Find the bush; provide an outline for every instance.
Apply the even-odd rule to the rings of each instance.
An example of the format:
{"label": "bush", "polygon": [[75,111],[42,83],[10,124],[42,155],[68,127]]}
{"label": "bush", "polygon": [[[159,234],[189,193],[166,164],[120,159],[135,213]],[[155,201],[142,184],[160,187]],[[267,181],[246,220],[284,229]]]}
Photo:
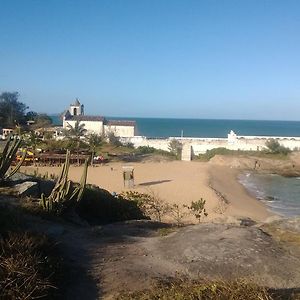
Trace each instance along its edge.
{"label": "bush", "polygon": [[202,154],[198,155],[198,158],[202,160],[206,160],[208,161],[216,155],[224,155],[233,154],[239,151],[236,151],[230,150],[223,147],[219,147],[221,148],[216,148],[209,150],[207,150],[205,154]]}
{"label": "bush", "polygon": [[182,145],[183,144],[178,141],[179,140],[174,139],[172,140],[171,140],[168,147],[170,152],[178,159],[181,157]]}
{"label": "bush", "polygon": [[109,132],[107,136],[110,144],[112,144],[112,145],[117,147],[122,146],[122,142],[121,144],[119,137],[116,136],[114,132]]}
{"label": "bush", "polygon": [[173,204],[169,206],[169,213],[172,218],[173,218],[176,223],[177,226],[182,226],[183,224],[183,219],[186,217],[187,213],[185,210],[185,206],[181,206],[177,204]]}
{"label": "bush", "polygon": [[274,139],[270,139],[266,142],[266,146],[270,152],[274,154],[282,154],[286,155],[290,153],[291,151],[290,149],[285,147],[278,142],[278,141]]}
{"label": "bush", "polygon": [[140,146],[136,149],[136,153],[141,154],[150,154],[155,152],[156,150],[155,148],[147,146]]}
{"label": "bush", "polygon": [[78,204],[76,210],[79,215],[86,220],[91,224],[105,224],[114,222],[130,220],[139,219],[147,219],[135,201],[131,201],[121,196],[114,196],[107,191],[96,186],[87,185],[82,199]]}
{"label": "bush", "polygon": [[120,194],[120,197],[129,201],[136,203],[139,208],[143,213],[146,216],[151,219],[153,219],[160,222],[163,215],[167,214],[169,211],[169,207],[158,195],[153,192],[150,194],[142,193],[135,191],[128,191]]}
{"label": "bush", "polygon": [[191,211],[190,212],[190,213],[195,216],[199,223],[201,222],[201,218],[204,217],[208,216],[208,215],[205,208],[206,200],[205,201],[202,197],[201,199],[194,202],[195,201],[192,201],[190,206],[184,206]]}

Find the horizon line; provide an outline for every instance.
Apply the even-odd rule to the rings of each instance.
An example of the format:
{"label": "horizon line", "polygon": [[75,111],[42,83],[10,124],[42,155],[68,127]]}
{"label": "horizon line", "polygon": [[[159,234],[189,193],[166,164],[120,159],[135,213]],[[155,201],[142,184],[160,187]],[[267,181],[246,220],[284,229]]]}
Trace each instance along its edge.
{"label": "horizon line", "polygon": [[[146,116],[142,117],[138,116],[108,116],[100,115],[107,118],[124,118],[131,119],[129,118],[138,119],[161,119],[180,120],[207,120],[226,121],[268,121],[287,122],[300,122],[300,120],[293,120],[273,119],[260,119],[232,118],[210,118],[204,117],[206,118],[188,117],[168,117],[158,116],[160,117]],[[49,116],[57,116],[61,115],[61,113],[50,113]],[[97,114],[93,115],[97,117]],[[43,113],[45,112],[40,112]],[[86,114],[89,115],[91,114]]]}

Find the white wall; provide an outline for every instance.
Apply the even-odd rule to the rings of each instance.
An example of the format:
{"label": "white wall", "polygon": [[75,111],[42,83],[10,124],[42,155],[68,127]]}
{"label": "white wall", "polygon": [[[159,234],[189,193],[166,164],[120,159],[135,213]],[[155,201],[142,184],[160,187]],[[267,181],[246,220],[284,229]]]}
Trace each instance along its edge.
{"label": "white wall", "polygon": [[135,131],[135,127],[133,126],[114,126],[104,125],[104,129],[105,133],[113,132],[116,136],[121,137],[134,137]]}
{"label": "white wall", "polygon": [[[223,147],[232,150],[242,150],[247,151],[251,150],[255,151],[258,150],[260,151],[266,148],[265,143],[270,139],[274,137],[257,137],[237,136],[234,140],[225,138],[175,138],[182,143],[191,145],[193,153],[196,155],[205,153],[206,151],[211,149]],[[134,144],[135,147],[143,146],[147,146],[162,150],[169,151],[168,147],[170,142],[173,138],[172,137],[165,139],[149,139],[145,137],[141,136],[137,136],[130,138],[124,138],[120,140],[126,143],[130,142]],[[287,138],[283,137],[275,137],[279,143],[284,146],[293,150],[296,148],[300,148],[300,137],[290,137]]]}
{"label": "white wall", "polygon": [[[79,124],[84,124],[84,129],[85,129],[88,131],[85,133],[89,134],[94,133],[100,135],[104,134],[103,133],[103,122],[99,121],[79,121]],[[63,127],[67,129],[68,129],[68,124],[70,124],[73,128],[75,125],[76,121],[74,120],[68,120],[63,122]]]}

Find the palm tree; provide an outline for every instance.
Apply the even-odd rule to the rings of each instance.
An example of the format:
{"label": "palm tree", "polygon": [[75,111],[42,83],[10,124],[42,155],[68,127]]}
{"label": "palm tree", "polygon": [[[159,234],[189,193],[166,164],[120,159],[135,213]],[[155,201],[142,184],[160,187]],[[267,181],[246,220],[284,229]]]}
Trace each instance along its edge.
{"label": "palm tree", "polygon": [[95,155],[96,149],[101,144],[102,140],[102,136],[92,133],[94,134],[90,134],[87,140],[89,147],[92,153],[91,161],[91,165],[93,165],[94,155]]}
{"label": "palm tree", "polygon": [[68,123],[67,128],[65,131],[65,135],[71,137],[75,138],[79,138],[85,134],[87,130],[83,127],[85,127],[85,124],[78,121],[76,121],[74,125],[75,126],[73,126]]}
{"label": "palm tree", "polygon": [[83,127],[85,127],[85,124],[78,121],[76,121],[74,125],[75,126],[73,126],[69,124],[67,125],[67,129],[63,131],[65,135],[68,140],[75,143],[75,147],[77,151],[77,155],[78,163],[79,165],[79,150],[81,141],[81,137],[85,134],[87,130]]}

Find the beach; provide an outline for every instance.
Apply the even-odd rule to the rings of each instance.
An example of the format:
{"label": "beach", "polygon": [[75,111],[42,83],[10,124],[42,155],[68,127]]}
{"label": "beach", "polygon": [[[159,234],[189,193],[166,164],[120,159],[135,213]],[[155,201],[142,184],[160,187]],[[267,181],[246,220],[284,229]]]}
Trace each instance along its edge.
{"label": "beach", "polygon": [[[190,205],[192,201],[196,201],[202,198],[206,200],[206,209],[209,215],[202,221],[208,221],[233,220],[246,218],[250,218],[256,221],[261,222],[273,215],[262,202],[249,195],[243,186],[238,182],[237,177],[240,171],[226,166],[217,166],[204,162],[163,161],[165,162],[152,162],[124,163],[118,162],[89,168],[87,183],[96,185],[111,192],[120,193],[128,189],[124,188],[122,171],[124,166],[132,166],[134,170],[135,185],[134,190],[141,192],[153,194],[169,204],[186,205]],[[22,167],[22,171],[28,174],[35,172],[42,174],[59,174],[61,167],[34,167]],[[79,182],[82,171],[82,167],[74,166],[70,166],[69,178],[74,181]],[[194,216],[186,216],[185,221],[190,222],[195,222]],[[171,221],[167,217],[165,221]]]}

